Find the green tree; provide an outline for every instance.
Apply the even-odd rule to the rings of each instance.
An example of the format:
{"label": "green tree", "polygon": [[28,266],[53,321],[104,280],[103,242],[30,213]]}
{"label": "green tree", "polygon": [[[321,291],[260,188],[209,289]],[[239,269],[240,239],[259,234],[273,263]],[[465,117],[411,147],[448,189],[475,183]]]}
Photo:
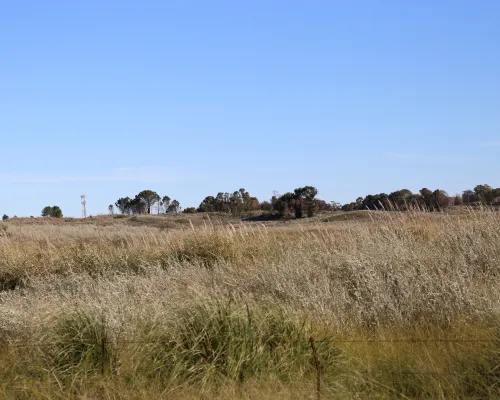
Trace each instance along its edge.
{"label": "green tree", "polygon": [[447,193],[446,191],[437,189],[433,193],[433,198],[436,211],[437,210],[442,210],[450,205],[450,198]]}
{"label": "green tree", "polygon": [[51,216],[55,218],[62,218],[63,216],[62,210],[57,206],[53,206],[52,209],[52,214]]}
{"label": "green tree", "polygon": [[[316,209],[316,202],[315,198],[318,192],[316,188],[312,186],[307,186],[295,189],[293,195],[293,199],[295,210],[295,214],[296,218],[301,218],[303,214],[303,207],[307,208],[306,209],[307,217],[312,217]],[[359,200],[362,201],[362,199]]]}
{"label": "green tree", "polygon": [[63,216],[62,210],[61,210],[59,206],[47,206],[42,209],[41,215],[44,217],[62,218]]}
{"label": "green tree", "polygon": [[290,192],[288,192],[277,198],[274,196],[272,200],[273,208],[279,213],[280,217],[286,217],[294,205],[294,194]]}
{"label": "green tree", "polygon": [[144,190],[139,193],[136,197],[141,200],[144,204],[147,212],[149,214],[151,214],[151,210],[154,205],[155,204],[160,201],[160,196],[155,192],[151,190]]}
{"label": "green tree", "polygon": [[110,215],[113,215],[114,213],[114,207],[112,204],[108,206],[108,211]]}
{"label": "green tree", "polygon": [[48,206],[47,206],[42,209],[41,214],[42,217],[47,217],[51,216],[52,212],[52,207]]}
{"label": "green tree", "polygon": [[168,210],[177,214],[179,213],[180,209],[180,204],[177,200],[173,200],[170,204]]}
{"label": "green tree", "polygon": [[200,204],[198,210],[200,212],[214,212],[215,210],[215,204],[216,202],[214,197],[212,196],[207,196]]}
{"label": "green tree", "polygon": [[9,219],[8,215],[4,214],[2,217],[2,220],[5,221]]}
{"label": "green tree", "polygon": [[463,191],[462,194],[463,203],[466,204],[472,203],[478,201],[477,195],[475,194],[473,190],[468,189],[468,190]]}
{"label": "green tree", "polygon": [[146,204],[143,200],[142,198],[137,195],[131,200],[130,205],[131,213],[134,214],[143,214],[147,213],[147,208]]}
{"label": "green tree", "polygon": [[430,189],[426,188],[422,188],[420,191],[422,205],[426,207],[429,211],[434,209],[434,200],[433,193]]}
{"label": "green tree", "polygon": [[396,191],[389,194],[389,199],[395,208],[401,210],[407,209],[407,205],[408,205],[413,194],[410,190],[406,189],[403,189]]}
{"label": "green tree", "polygon": [[493,199],[493,188],[486,184],[482,184],[484,185],[477,185],[474,189],[475,194],[476,194],[481,202],[486,203],[491,203]]}
{"label": "green tree", "polygon": [[164,210],[168,210],[170,205],[171,199],[169,196],[165,195],[162,199],[162,205],[164,208]]}
{"label": "green tree", "polygon": [[121,198],[115,202],[115,205],[119,210],[122,214],[130,214],[132,210],[131,209],[131,202],[132,200],[128,197],[124,197],[126,198]]}

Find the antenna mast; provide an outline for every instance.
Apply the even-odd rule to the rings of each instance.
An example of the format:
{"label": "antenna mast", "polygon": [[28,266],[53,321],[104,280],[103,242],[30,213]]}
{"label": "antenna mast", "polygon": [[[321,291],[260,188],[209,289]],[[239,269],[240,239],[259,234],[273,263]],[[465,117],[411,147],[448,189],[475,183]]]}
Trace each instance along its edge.
{"label": "antenna mast", "polygon": [[81,196],[82,213],[82,217],[85,219],[87,215],[86,214],[86,195],[84,194],[82,195]]}

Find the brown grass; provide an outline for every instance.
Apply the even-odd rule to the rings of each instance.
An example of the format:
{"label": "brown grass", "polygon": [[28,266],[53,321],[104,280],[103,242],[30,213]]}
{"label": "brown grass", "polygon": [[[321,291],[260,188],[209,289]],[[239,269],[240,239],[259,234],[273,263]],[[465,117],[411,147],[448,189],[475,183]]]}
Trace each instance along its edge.
{"label": "brown grass", "polygon": [[168,218],[145,217],[147,225],[127,218],[108,218],[76,223],[17,222],[0,224],[0,280],[4,290],[0,294],[0,341],[3,345],[0,361],[1,397],[8,398],[200,398],[306,398],[314,396],[315,369],[307,338],[312,335],[321,343],[323,397],[327,398],[459,398],[496,398],[500,396],[500,283],[500,213],[488,209],[454,215],[423,213],[365,213],[361,216],[324,223],[320,218],[293,224],[242,224],[206,219],[195,225],[181,215],[174,229],[161,228]]}

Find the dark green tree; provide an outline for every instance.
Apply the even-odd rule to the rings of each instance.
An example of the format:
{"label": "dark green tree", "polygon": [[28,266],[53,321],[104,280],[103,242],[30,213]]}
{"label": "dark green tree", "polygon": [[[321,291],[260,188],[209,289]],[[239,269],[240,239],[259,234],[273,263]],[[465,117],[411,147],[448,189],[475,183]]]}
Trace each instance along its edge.
{"label": "dark green tree", "polygon": [[420,190],[421,200],[421,205],[431,211],[435,208],[434,198],[433,193],[434,192],[427,188],[423,188]]}
{"label": "dark green tree", "polygon": [[128,197],[124,197],[126,198],[121,198],[115,202],[115,205],[119,210],[122,214],[130,214],[132,211],[131,206],[131,202],[132,200]]}
{"label": "dark green tree", "polygon": [[281,217],[286,217],[290,211],[290,210],[294,208],[294,205],[295,197],[294,193],[288,192],[278,198],[273,197],[273,206],[274,210],[276,210],[280,216]]}
{"label": "dark green tree", "polygon": [[216,202],[215,198],[212,196],[207,196],[200,204],[198,210],[200,212],[216,212],[215,208]]}
{"label": "dark green tree", "polygon": [[463,203],[466,204],[472,203],[478,201],[478,198],[474,191],[469,189],[464,191],[463,190],[462,195]]}
{"label": "dark green tree", "polygon": [[158,202],[160,201],[160,196],[155,192],[151,190],[143,190],[135,197],[137,198],[144,203],[146,210],[148,214],[151,214],[151,210],[154,205]]}
{"label": "dark green tree", "polygon": [[316,188],[312,186],[307,186],[295,189],[293,196],[294,203],[295,213],[296,218],[301,218],[303,214],[303,208],[305,208],[308,217],[312,217],[316,209],[316,202],[315,198],[318,192]]}
{"label": "dark green tree", "polygon": [[168,210],[177,214],[179,213],[181,206],[180,208],[180,204],[177,200],[173,200],[170,204]]}
{"label": "dark green tree", "polygon": [[413,194],[410,190],[406,189],[402,189],[397,191],[396,191],[389,194],[389,199],[392,204],[396,209],[403,210],[407,209],[408,204],[410,199]]}
{"label": "dark green tree", "polygon": [[440,211],[450,206],[450,204],[451,200],[446,191],[438,189],[433,192],[433,195],[434,209]]}
{"label": "dark green tree", "polygon": [[474,191],[477,196],[482,203],[489,204],[492,202],[494,196],[493,193],[493,188],[486,184],[482,184],[484,185],[477,185],[474,189]]}
{"label": "dark green tree", "polygon": [[163,206],[164,210],[168,210],[169,206],[170,206],[171,198],[169,196],[165,195],[162,199],[161,201]]}
{"label": "dark green tree", "polygon": [[63,216],[62,210],[57,206],[53,206],[52,209],[52,213],[51,217],[56,218],[62,218]]}
{"label": "dark green tree", "polygon": [[41,215],[44,217],[62,218],[63,216],[62,210],[61,210],[59,206],[47,206],[42,209]]}
{"label": "dark green tree", "polygon": [[130,205],[130,209],[132,214],[143,214],[147,213],[147,207],[143,199],[138,196],[136,196],[131,200]]}

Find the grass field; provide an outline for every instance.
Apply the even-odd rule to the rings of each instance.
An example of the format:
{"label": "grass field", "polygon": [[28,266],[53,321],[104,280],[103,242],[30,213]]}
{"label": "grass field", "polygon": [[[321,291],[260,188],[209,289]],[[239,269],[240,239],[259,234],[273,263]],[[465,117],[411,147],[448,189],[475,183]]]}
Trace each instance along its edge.
{"label": "grass field", "polygon": [[492,210],[466,210],[455,214],[434,213],[358,212],[292,222],[244,223],[221,217],[181,216],[97,217],[85,220],[25,219],[0,224],[0,397],[7,399],[133,399],[166,398],[316,399],[318,372],[315,355],[320,364],[320,398],[500,398],[500,213]]}

